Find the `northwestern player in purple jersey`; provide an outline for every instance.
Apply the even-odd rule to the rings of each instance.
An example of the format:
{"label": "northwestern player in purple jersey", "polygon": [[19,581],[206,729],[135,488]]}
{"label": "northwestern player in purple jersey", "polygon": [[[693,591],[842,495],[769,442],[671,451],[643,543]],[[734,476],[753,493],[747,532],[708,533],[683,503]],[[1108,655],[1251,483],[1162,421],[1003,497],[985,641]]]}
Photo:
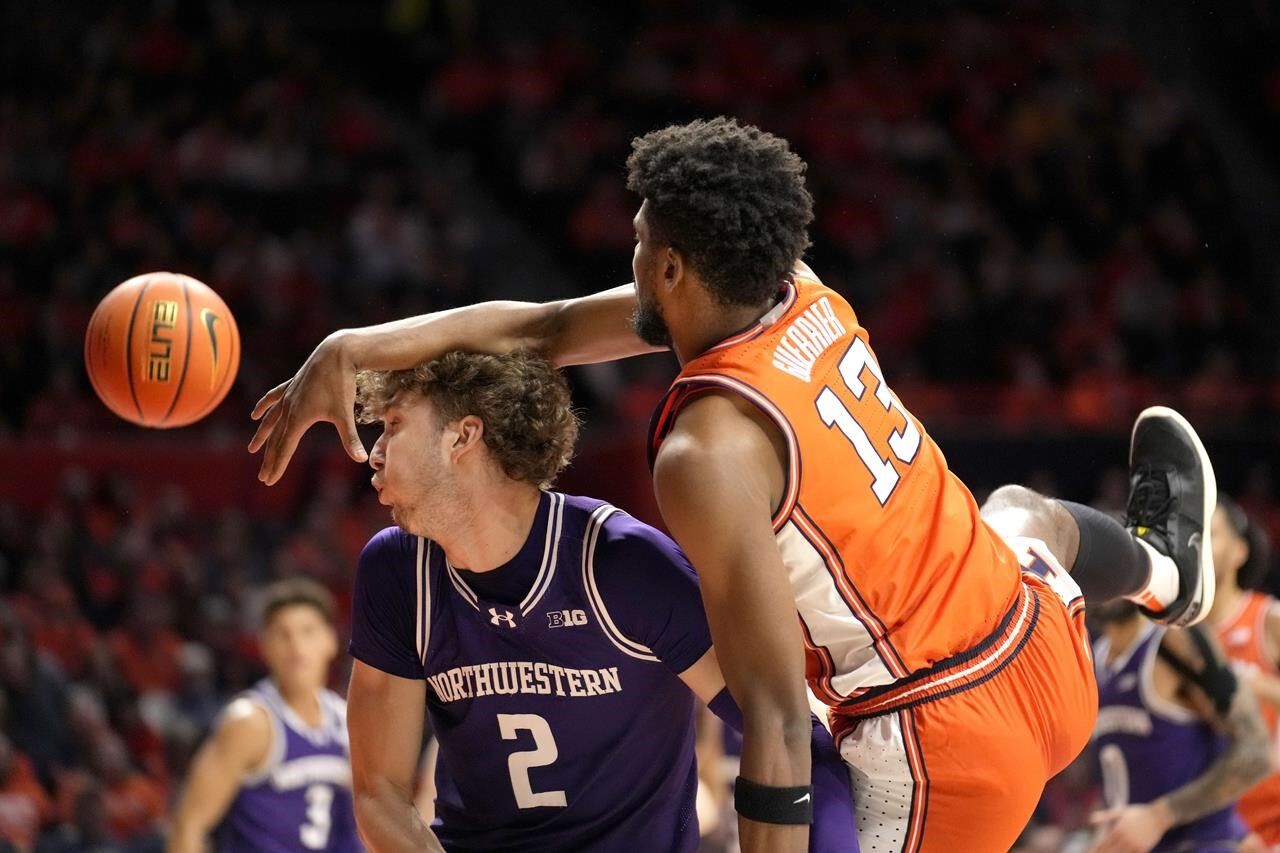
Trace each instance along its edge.
{"label": "northwestern player in purple jersey", "polygon": [[325,688],[330,665],[338,652],[331,595],[316,583],[300,577],[272,583],[265,594],[260,649],[270,675],[227,705],[212,734],[195,757],[173,823],[168,846],[169,853],[198,853],[205,850],[210,834],[216,833],[215,849],[229,853],[311,853],[315,851],[350,853],[362,850],[355,828],[344,700]]}
{"label": "northwestern player in purple jersey", "polygon": [[[669,538],[602,501],[551,492],[546,486],[569,461],[577,431],[564,378],[540,357],[451,354],[413,370],[360,374],[361,419],[385,424],[371,456],[373,484],[398,526],[377,534],[362,553],[355,589],[351,651],[356,660],[349,695],[354,787],[361,835],[374,850],[628,851],[693,851],[697,846],[694,694],[733,725],[742,723],[717,665],[696,580],[687,561]],[[849,778],[824,728],[814,727],[814,792],[814,850],[856,851]],[[436,820],[429,829],[412,804],[413,780],[427,713],[438,741]]]}
{"label": "northwestern player in purple jersey", "polygon": [[1236,799],[1269,772],[1268,736],[1253,694],[1232,673],[1213,640],[1199,629],[1169,630],[1146,620],[1132,602],[1118,601],[1096,607],[1094,615],[1104,632],[1094,647],[1100,706],[1095,735],[1103,777],[1106,809],[1094,817],[1101,830],[1091,850],[1102,853],[1157,850],[1163,853],[1237,851],[1248,834],[1234,807]]}

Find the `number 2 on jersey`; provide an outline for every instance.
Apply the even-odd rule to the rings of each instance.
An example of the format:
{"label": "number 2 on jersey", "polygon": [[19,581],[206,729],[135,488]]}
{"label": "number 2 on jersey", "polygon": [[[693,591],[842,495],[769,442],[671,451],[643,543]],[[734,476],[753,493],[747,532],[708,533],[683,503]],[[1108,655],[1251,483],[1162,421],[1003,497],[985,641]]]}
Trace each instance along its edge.
{"label": "number 2 on jersey", "polygon": [[[913,462],[921,442],[921,436],[912,419],[886,384],[881,369],[864,341],[856,337],[837,367],[843,382],[855,399],[861,401],[868,390],[861,377],[864,367],[875,377],[877,385],[874,396],[887,412],[895,407],[904,416],[905,424],[901,429],[893,431],[888,438],[888,445],[893,457],[906,464]],[[871,489],[883,507],[901,479],[891,459],[882,457],[863,428],[829,385],[824,387],[816,400],[817,411],[827,427],[838,427],[853,447],[872,477]]]}
{"label": "number 2 on jersey", "polygon": [[544,717],[532,714],[496,714],[502,740],[515,740],[520,730],[530,731],[534,740],[534,749],[514,752],[508,758],[509,773],[517,806],[522,809],[541,807],[564,807],[568,805],[565,790],[533,792],[528,770],[537,767],[549,766],[558,759],[558,749],[549,725]]}

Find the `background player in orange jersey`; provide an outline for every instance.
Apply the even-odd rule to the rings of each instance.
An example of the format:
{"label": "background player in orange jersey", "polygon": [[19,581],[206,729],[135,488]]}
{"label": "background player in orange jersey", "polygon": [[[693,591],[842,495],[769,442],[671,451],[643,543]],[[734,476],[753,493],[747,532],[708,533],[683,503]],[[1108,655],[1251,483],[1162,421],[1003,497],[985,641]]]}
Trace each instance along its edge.
{"label": "background player in orange jersey", "polygon": [[[1217,595],[1208,619],[1227,655],[1234,662],[1237,673],[1247,681],[1261,701],[1262,712],[1272,739],[1277,738],[1280,710],[1280,605],[1273,596],[1253,590],[1262,580],[1269,563],[1269,544],[1265,532],[1254,524],[1234,500],[1220,493],[1212,521],[1212,537]],[[1246,823],[1269,845],[1280,844],[1280,774],[1273,774],[1241,797],[1238,808]]]}
{"label": "background player in orange jersey", "polygon": [[1045,781],[1073,758],[1089,737],[1098,704],[1080,590],[1092,601],[1130,596],[1170,625],[1200,620],[1214,599],[1208,524],[1216,488],[1206,454],[1187,423],[1170,410],[1148,410],[1135,425],[1131,455],[1130,531],[1099,512],[1011,486],[995,492],[981,516],[972,495],[948,469],[940,450],[889,387],[852,308],[801,263],[813,213],[802,160],[779,138],[724,118],[658,130],[634,141],[627,184],[643,201],[635,220],[634,286],[548,305],[493,303],[336,334],[319,346],[293,379],[268,392],[253,412],[262,422],[249,449],[265,449],[261,479],[276,482],[305,430],[320,419],[336,424],[353,459],[365,459],[352,415],[355,370],[405,368],[453,349],[537,349],[561,365],[603,361],[670,347],[683,369],[654,416],[651,449],[655,489],[665,522],[696,568],[725,679],[746,718],[741,769],[735,792],[744,851],[804,850],[809,816],[808,710],[803,681],[830,707],[832,724],[852,773],[863,850],[1007,851],[1030,815]]}

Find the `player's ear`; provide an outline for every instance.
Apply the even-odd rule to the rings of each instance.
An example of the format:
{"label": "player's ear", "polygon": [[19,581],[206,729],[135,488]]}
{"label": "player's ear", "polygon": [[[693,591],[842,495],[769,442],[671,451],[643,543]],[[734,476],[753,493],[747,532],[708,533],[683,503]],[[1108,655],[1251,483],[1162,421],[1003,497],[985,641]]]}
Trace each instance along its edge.
{"label": "player's ear", "polygon": [[469,452],[483,442],[484,424],[480,417],[473,415],[466,415],[459,419],[453,426],[453,439],[449,450],[452,458],[455,462],[464,454]]}
{"label": "player's ear", "polygon": [[663,267],[663,284],[669,290],[677,286],[683,277],[685,270],[685,263],[681,252],[674,247],[668,246],[665,250],[662,257]]}

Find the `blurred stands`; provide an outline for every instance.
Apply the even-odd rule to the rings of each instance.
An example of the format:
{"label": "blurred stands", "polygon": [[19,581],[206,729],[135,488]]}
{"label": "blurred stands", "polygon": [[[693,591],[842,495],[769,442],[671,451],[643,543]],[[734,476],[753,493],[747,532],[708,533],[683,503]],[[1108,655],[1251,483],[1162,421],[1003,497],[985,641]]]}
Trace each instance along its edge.
{"label": "blurred stands", "polygon": [[[899,395],[939,435],[959,474],[980,491],[1009,479],[1110,506],[1123,499],[1124,433],[1134,413],[1155,400],[1184,407],[1223,457],[1221,480],[1280,538],[1274,447],[1280,403],[1272,282],[1256,280],[1218,154],[1185,98],[1157,81],[1121,41],[1048,3],[980,3],[1002,14],[822,13],[822,8],[763,21],[722,4],[687,5],[654,0],[636,9],[530,2],[504,16],[481,16],[475,3],[301,4],[10,4],[0,14],[0,485],[0,845],[66,851],[101,841],[152,849],[174,784],[221,703],[260,674],[252,624],[256,591],[270,579],[299,572],[319,579],[345,601],[356,554],[386,516],[328,434],[313,440],[284,483],[268,491],[254,481],[246,415],[257,395],[290,374],[328,331],[502,295],[541,301],[627,281],[634,199],[622,187],[629,138],[663,123],[728,112],[787,136],[807,160],[818,209],[811,263],[858,308]],[[81,366],[81,335],[97,299],[119,280],[154,268],[187,272],[213,285],[232,305],[245,342],[241,375],[229,400],[206,422],[174,435],[141,432],[112,418],[93,398]],[[655,520],[638,435],[672,368],[669,360],[645,359],[624,368],[575,373],[594,427],[564,488],[599,494]],[[1260,52],[1269,87],[1237,104],[1257,127],[1280,128],[1280,66]],[[1061,796],[1042,807],[1050,822],[1070,822]]]}

